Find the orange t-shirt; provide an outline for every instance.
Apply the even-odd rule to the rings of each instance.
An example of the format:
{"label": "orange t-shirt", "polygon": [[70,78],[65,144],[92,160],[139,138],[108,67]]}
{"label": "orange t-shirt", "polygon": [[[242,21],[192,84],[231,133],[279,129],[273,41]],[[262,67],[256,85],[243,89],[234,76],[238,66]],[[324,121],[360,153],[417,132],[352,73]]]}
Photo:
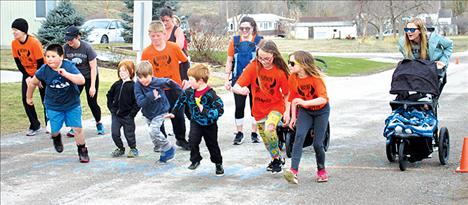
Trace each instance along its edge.
{"label": "orange t-shirt", "polygon": [[172,42],[166,42],[166,47],[161,51],[157,51],[153,45],[150,45],[143,50],[141,60],[148,60],[152,64],[153,74],[154,77],[169,78],[173,80],[182,86],[182,82],[180,74],[179,66],[179,62],[186,62],[188,59],[182,51],[178,46],[178,45]]}
{"label": "orange t-shirt", "polygon": [[[328,98],[325,84],[322,78],[317,78],[313,76],[309,76],[305,78],[299,78],[296,74],[292,74],[289,78],[288,82],[290,94],[288,100],[290,103],[295,98],[300,98],[304,100],[310,100],[315,99],[319,97],[324,97],[328,103]],[[309,106],[304,108],[311,110],[319,110],[323,108],[326,104],[314,106]]]}
{"label": "orange t-shirt", "polygon": [[[262,119],[266,117],[270,112],[274,110],[282,113],[285,111],[284,96],[286,96],[288,91],[288,81],[287,76],[284,72],[274,65],[274,67],[269,70],[263,68],[262,67],[257,76],[257,63],[258,62],[254,61],[247,65],[245,69],[239,78],[237,82],[241,87],[248,86],[250,85],[253,98],[252,114],[257,121]],[[259,81],[262,85],[262,90],[259,86]]]}
{"label": "orange t-shirt", "polygon": [[44,54],[42,46],[39,40],[33,36],[29,35],[28,36],[25,42],[23,43],[16,39],[12,41],[12,54],[14,58],[18,58],[28,74],[33,77],[35,73],[38,69],[37,60],[42,59],[44,59]]}
{"label": "orange t-shirt", "polygon": [[[229,42],[229,44],[227,54],[228,56],[233,57],[235,53],[234,48],[234,41],[232,37]],[[256,35],[255,35],[251,38],[253,39],[247,40],[249,39],[243,39],[241,35],[240,39],[240,42],[247,41],[251,41],[252,43],[255,39]]]}

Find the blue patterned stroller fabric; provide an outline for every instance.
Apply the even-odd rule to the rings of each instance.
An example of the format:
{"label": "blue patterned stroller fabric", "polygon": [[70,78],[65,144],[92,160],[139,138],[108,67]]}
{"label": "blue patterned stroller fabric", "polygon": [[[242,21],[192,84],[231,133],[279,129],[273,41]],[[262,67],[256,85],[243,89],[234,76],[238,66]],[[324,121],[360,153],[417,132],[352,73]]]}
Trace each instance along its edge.
{"label": "blue patterned stroller fabric", "polygon": [[411,108],[405,109],[401,107],[392,112],[392,113],[385,121],[386,127],[385,125],[383,136],[389,139],[396,134],[415,134],[419,135],[423,137],[433,137],[433,134],[437,127],[438,122],[432,110],[421,111],[413,107]]}

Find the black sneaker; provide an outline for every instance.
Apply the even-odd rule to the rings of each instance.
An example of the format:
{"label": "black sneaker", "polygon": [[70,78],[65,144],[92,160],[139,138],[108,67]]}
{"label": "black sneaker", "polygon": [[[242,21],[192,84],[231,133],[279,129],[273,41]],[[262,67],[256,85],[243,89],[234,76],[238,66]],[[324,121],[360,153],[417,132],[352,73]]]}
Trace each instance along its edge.
{"label": "black sneaker", "polygon": [[119,157],[124,155],[125,153],[125,148],[118,148],[116,149],[111,153],[112,157]]}
{"label": "black sneaker", "polygon": [[200,162],[198,161],[196,162],[192,162],[190,166],[189,165],[188,169],[193,170],[197,169],[200,164]]}
{"label": "black sneaker", "polygon": [[[273,171],[273,164],[274,160],[271,160],[266,169],[268,171]],[[281,161],[281,165],[282,167],[285,163],[285,159],[281,157],[280,156]]]}
{"label": "black sneaker", "polygon": [[85,146],[83,147],[78,147],[79,162],[80,161],[82,163],[88,163],[89,161],[88,151],[86,147]]}
{"label": "black sneaker", "polygon": [[59,136],[53,137],[52,136],[53,143],[55,150],[59,153],[63,152],[64,146],[63,148],[63,144],[61,138],[61,134],[57,135]]}
{"label": "black sneaker", "polygon": [[252,143],[260,143],[260,141],[258,137],[258,134],[254,132],[252,132],[251,135],[251,139]]}
{"label": "black sneaker", "polygon": [[282,171],[283,162],[281,157],[278,159],[274,159],[272,163],[272,171],[270,171],[274,174],[277,173],[281,173]]}
{"label": "black sneaker", "polygon": [[243,140],[244,137],[242,132],[238,132],[235,137],[234,140],[233,144],[235,145],[239,145],[242,144]]}
{"label": "black sneaker", "polygon": [[189,143],[185,140],[177,140],[176,143],[176,145],[180,147],[184,150],[185,150],[189,151],[190,149]]}
{"label": "black sneaker", "polygon": [[222,164],[216,164],[216,176],[224,176],[224,170]]}

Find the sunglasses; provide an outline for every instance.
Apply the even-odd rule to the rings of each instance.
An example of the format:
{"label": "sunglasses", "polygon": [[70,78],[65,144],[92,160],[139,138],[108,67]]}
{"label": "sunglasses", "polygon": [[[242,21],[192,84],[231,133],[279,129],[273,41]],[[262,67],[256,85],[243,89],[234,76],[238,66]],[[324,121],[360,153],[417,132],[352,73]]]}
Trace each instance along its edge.
{"label": "sunglasses", "polygon": [[257,56],[258,60],[265,62],[267,62],[271,61],[273,57],[268,57],[264,58],[259,56],[258,57]]}
{"label": "sunglasses", "polygon": [[417,28],[404,28],[404,30],[406,33],[411,32],[412,33],[416,31],[416,30],[420,30]]}
{"label": "sunglasses", "polygon": [[292,61],[288,61],[288,64],[293,67],[295,66],[296,62]]}
{"label": "sunglasses", "polygon": [[239,30],[244,31],[250,31],[251,28],[249,27],[239,27]]}

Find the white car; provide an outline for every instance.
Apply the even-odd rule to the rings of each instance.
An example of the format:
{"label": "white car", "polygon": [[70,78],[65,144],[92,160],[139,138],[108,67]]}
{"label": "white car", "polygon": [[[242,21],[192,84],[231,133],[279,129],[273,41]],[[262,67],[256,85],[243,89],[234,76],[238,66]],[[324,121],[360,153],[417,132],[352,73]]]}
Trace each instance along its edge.
{"label": "white car", "polygon": [[123,21],[116,19],[93,19],[88,21],[87,21],[82,25],[82,29],[88,32],[87,41],[93,44],[105,43],[116,42],[124,42],[124,39],[122,35],[124,30],[123,25],[122,27]]}

